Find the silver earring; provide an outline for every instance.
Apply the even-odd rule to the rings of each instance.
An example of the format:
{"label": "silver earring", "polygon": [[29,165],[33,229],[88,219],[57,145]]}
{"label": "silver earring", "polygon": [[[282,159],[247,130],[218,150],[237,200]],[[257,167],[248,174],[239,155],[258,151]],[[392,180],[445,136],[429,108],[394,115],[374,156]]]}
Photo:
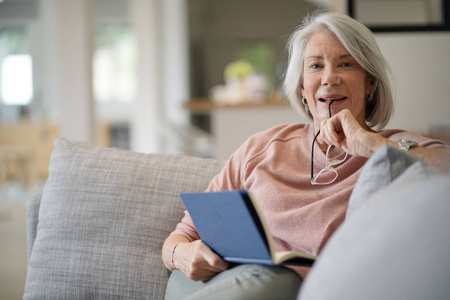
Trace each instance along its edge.
{"label": "silver earring", "polygon": [[302,97],[301,101],[304,106],[307,106],[307,104],[308,106],[307,99],[302,96]]}
{"label": "silver earring", "polygon": [[370,94],[367,94],[366,98],[367,102],[368,102],[372,101],[373,97],[373,93],[368,93]]}

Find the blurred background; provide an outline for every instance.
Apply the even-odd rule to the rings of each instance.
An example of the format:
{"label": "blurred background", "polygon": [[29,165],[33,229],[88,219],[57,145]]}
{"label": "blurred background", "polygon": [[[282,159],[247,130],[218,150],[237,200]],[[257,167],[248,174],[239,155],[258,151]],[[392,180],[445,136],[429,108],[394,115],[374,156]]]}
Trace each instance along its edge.
{"label": "blurred background", "polygon": [[140,152],[176,153],[206,157],[226,158],[250,135],[280,123],[310,122],[305,116],[296,114],[285,101],[280,89],[287,58],[285,46],[288,38],[306,14],[319,9],[329,9],[351,14],[372,28],[382,50],[392,67],[395,91],[395,116],[387,127],[411,130],[449,142],[450,122],[450,105],[448,89],[450,82],[449,0],[147,0],[0,0],[0,299],[21,299],[26,273],[25,218],[25,202],[34,190],[42,187],[48,175],[48,166],[55,137],[63,137],[73,141],[83,141]]}

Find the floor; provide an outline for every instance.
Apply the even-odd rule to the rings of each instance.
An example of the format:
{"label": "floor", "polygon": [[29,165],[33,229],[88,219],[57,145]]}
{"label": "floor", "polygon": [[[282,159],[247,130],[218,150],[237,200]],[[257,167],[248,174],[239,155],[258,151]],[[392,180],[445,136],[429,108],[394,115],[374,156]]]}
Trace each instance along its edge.
{"label": "floor", "polygon": [[27,269],[27,253],[26,230],[26,204],[27,200],[33,192],[31,188],[25,189],[18,184],[11,182],[0,188],[0,299],[10,300],[21,299],[23,298]]}

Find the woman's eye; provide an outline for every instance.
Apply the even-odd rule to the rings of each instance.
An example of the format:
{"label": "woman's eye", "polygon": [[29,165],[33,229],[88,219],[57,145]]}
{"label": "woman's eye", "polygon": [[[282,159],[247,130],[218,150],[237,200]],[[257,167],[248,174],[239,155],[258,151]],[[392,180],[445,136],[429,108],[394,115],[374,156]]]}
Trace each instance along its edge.
{"label": "woman's eye", "polygon": [[345,67],[351,67],[354,65],[350,62],[344,62],[340,64],[342,65],[340,66]]}
{"label": "woman's eye", "polygon": [[312,69],[316,69],[320,68],[320,65],[316,63],[311,63],[313,64],[310,64],[309,68]]}

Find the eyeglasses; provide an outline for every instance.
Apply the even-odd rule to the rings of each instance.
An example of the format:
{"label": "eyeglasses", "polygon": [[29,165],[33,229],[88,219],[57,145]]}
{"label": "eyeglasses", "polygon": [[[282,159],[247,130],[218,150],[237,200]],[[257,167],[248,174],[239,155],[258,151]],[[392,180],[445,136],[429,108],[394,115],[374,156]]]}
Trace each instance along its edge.
{"label": "eyeglasses", "polygon": [[[312,152],[311,163],[311,185],[325,185],[333,183],[338,177],[338,173],[333,166],[339,165],[346,160],[347,156],[347,152],[341,152],[336,154],[333,150],[336,148],[332,145],[329,145],[327,149],[326,156],[326,163],[324,168],[314,177],[313,171],[314,169],[313,165],[314,157],[314,145],[317,138],[320,133],[320,129],[315,136],[313,140],[311,152]],[[329,116],[331,119],[331,104],[336,100],[331,100],[329,104]]]}

